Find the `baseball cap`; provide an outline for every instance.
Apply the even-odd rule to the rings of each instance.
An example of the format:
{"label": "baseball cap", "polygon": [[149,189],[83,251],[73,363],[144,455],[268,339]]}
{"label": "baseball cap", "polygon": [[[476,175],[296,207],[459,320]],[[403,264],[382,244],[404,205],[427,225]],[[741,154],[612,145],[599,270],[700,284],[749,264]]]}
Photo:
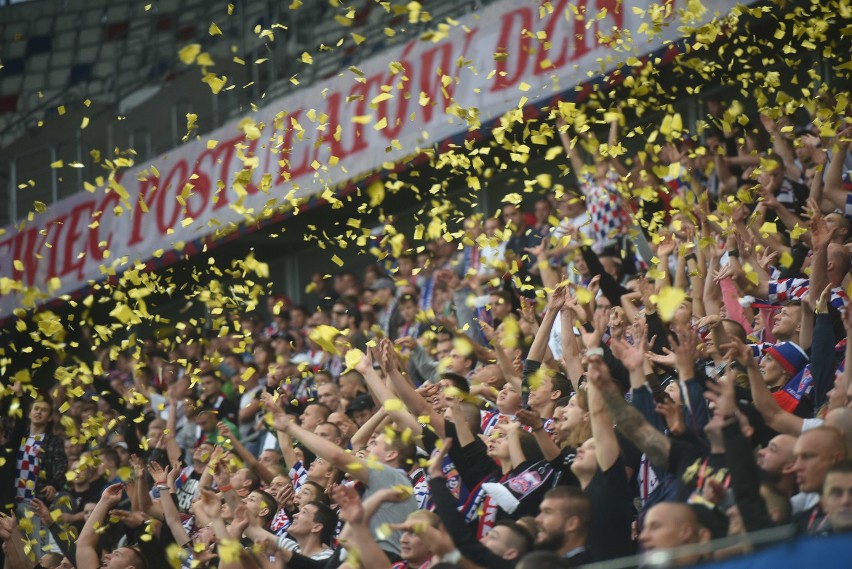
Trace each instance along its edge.
{"label": "baseball cap", "polygon": [[346,414],[351,416],[355,412],[372,409],[375,408],[375,404],[371,396],[365,392],[356,396],[349,405],[346,410]]}

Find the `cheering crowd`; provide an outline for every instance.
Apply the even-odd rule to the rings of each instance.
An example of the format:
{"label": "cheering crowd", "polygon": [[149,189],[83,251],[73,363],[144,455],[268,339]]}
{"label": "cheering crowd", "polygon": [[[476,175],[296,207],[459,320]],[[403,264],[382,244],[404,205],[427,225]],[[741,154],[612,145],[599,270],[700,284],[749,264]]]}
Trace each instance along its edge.
{"label": "cheering crowd", "polygon": [[[556,185],[530,203],[511,193],[497,215],[466,218],[462,237],[391,248],[385,239],[382,260],[364,271],[315,276],[299,304],[272,295],[266,311],[228,314],[227,327],[182,323],[170,339],[147,339],[138,346],[97,341],[91,329],[80,334],[97,355],[92,365],[60,360],[55,384],[40,390],[20,381],[3,389],[0,539],[10,569],[195,568],[529,568],[570,567],[642,553],[670,552],[673,566],[749,553],[758,548],[747,533],[789,525],[796,534],[827,534],[852,530],[852,382],[845,366],[852,315],[846,308],[852,253],[850,124],[839,115],[728,121],[723,103],[708,101],[710,129],[700,139],[683,132],[651,152],[638,152],[629,169],[563,107],[549,133],[563,143],[577,186]],[[743,536],[732,545],[701,547],[725,536]],[[613,120],[606,143],[616,145],[619,125]],[[820,108],[835,110],[839,95]]]}

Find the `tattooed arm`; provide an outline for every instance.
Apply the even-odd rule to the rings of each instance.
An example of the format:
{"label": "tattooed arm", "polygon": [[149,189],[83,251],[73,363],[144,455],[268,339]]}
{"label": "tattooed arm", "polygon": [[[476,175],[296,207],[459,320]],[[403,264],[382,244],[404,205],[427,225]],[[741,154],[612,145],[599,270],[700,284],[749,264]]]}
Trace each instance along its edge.
{"label": "tattooed arm", "polygon": [[671,447],[671,440],[645,420],[641,413],[626,402],[623,396],[608,374],[600,374],[594,378],[594,383],[619,431],[639,449],[646,454],[651,464],[656,467],[667,471],[669,467],[669,458]]}

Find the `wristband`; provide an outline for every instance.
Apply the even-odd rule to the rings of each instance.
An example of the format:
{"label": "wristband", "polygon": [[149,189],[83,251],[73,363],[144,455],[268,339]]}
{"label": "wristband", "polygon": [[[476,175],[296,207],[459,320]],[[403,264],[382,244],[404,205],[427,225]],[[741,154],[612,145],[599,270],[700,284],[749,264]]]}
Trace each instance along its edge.
{"label": "wristband", "polygon": [[462,556],[461,552],[457,549],[446,554],[441,558],[441,562],[451,564],[457,564],[461,560]]}
{"label": "wristband", "polygon": [[590,348],[586,350],[586,357],[590,357],[595,356],[602,357],[604,356],[604,352],[603,348],[599,347],[594,347],[596,348]]}
{"label": "wristband", "polygon": [[227,492],[233,489],[232,485],[228,484],[224,485],[223,485],[218,488],[219,492]]}
{"label": "wristband", "polygon": [[155,484],[156,486],[165,485],[166,485],[167,481],[165,480],[158,480],[160,481],[156,481]]}
{"label": "wristband", "polygon": [[164,484],[157,484],[156,487],[159,491],[170,490],[169,489],[168,485]]}
{"label": "wristband", "polygon": [[740,253],[738,249],[733,249],[729,251],[728,252],[729,257],[733,257],[738,258],[740,254]]}
{"label": "wristband", "polygon": [[531,429],[531,432],[535,433],[543,430],[544,428],[543,424],[542,426],[536,429]]}

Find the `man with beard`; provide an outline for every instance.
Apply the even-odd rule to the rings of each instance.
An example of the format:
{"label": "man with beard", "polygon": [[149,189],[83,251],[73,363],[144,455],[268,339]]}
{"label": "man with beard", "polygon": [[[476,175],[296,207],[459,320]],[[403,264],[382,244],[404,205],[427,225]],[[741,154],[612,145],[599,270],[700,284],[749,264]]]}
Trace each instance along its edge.
{"label": "man with beard", "polygon": [[583,491],[575,487],[559,486],[547,492],[540,506],[540,512],[536,519],[539,529],[536,539],[536,548],[553,550],[566,560],[569,567],[576,567],[593,561],[591,554],[587,547],[587,540],[591,518],[591,501]]}

